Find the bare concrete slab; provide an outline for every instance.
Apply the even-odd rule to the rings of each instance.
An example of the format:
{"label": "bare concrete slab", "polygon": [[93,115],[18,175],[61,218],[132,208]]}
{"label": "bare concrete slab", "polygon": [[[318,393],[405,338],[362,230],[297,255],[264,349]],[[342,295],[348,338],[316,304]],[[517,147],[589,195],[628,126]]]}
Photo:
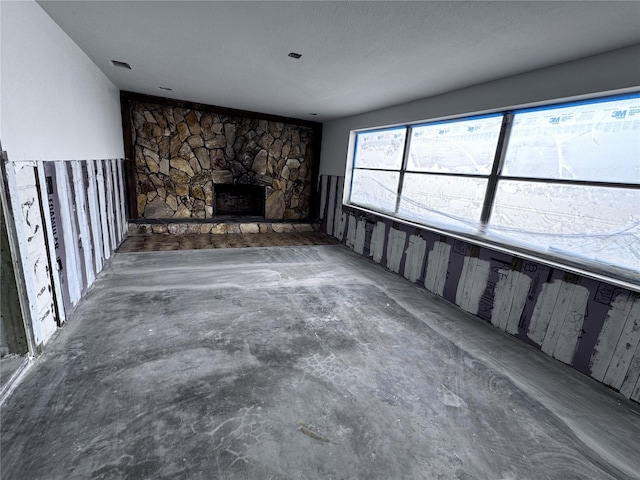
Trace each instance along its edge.
{"label": "bare concrete slab", "polygon": [[640,406],[391,273],[340,246],[307,246],[117,254],[64,328],[2,408],[1,452],[3,479],[372,479],[640,479]]}
{"label": "bare concrete slab", "polygon": [[5,386],[5,385],[11,378],[20,368],[24,363],[26,361],[25,356],[21,356],[16,354],[12,354],[0,358],[0,389]]}

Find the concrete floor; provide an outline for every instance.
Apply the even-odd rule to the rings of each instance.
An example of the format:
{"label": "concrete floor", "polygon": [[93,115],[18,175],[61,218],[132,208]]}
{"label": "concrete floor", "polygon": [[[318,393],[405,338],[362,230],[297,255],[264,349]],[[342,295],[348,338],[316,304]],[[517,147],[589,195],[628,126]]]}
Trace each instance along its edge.
{"label": "concrete floor", "polygon": [[0,391],[11,378],[20,368],[26,360],[25,356],[21,356],[16,354],[13,354],[0,358]]}
{"label": "concrete floor", "polygon": [[73,315],[2,408],[1,453],[3,479],[457,479],[613,479],[640,478],[640,407],[563,365],[340,246],[305,246],[117,254]]}

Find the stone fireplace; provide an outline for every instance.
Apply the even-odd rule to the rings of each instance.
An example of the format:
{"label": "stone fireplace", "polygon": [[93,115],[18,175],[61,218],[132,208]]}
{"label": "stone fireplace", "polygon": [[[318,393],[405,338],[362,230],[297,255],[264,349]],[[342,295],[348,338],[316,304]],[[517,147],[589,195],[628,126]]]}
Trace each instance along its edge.
{"label": "stone fireplace", "polygon": [[219,216],[244,215],[276,220],[301,220],[310,218],[315,182],[311,180],[314,174],[319,139],[319,124],[298,120],[272,118],[257,114],[255,119],[250,113],[133,94],[124,92],[123,97],[123,111],[129,118],[125,122],[129,137],[125,139],[128,157],[136,160],[129,172],[131,215],[133,219],[191,219],[212,220]]}

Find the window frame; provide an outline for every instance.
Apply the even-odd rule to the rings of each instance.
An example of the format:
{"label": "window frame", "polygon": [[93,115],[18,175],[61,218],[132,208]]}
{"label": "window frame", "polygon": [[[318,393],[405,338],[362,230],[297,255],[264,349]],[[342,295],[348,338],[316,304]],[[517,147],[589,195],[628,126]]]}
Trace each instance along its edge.
{"label": "window frame", "polygon": [[[499,182],[503,180],[517,182],[537,182],[549,185],[571,185],[633,189],[640,190],[640,182],[632,183],[507,175],[502,174],[515,116],[520,113],[589,104],[595,104],[633,98],[640,99],[640,91],[634,90],[608,93],[566,101],[561,100],[540,104],[536,106],[515,107],[503,110],[457,116],[440,119],[356,131],[352,131],[352,141],[350,145],[343,202],[346,206],[412,225],[438,234],[442,234],[507,253],[543,263],[553,267],[571,271],[581,275],[617,285],[640,293],[640,272],[613,265],[609,268],[604,268],[595,261],[586,261],[576,256],[556,254],[522,245],[515,239],[508,241],[493,238],[486,233],[489,228]],[[413,129],[424,126],[442,124],[501,115],[502,121],[490,174],[417,171],[407,169]],[[405,173],[488,179],[478,228],[475,233],[442,226],[430,225],[422,221],[404,217],[398,211],[402,197]],[[400,170],[382,170],[400,173],[397,188],[396,207],[394,211],[379,211],[374,208],[351,202],[353,171],[359,169],[354,166],[358,134],[405,128],[405,138],[404,153]]]}

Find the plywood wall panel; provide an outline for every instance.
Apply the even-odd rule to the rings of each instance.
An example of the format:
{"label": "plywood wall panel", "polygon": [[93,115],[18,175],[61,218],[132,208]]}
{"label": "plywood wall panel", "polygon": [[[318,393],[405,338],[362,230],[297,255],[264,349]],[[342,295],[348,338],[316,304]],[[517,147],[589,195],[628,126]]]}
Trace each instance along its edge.
{"label": "plywood wall panel", "polygon": [[512,269],[499,270],[501,276],[496,286],[495,299],[491,319],[492,324],[498,328],[511,334],[518,334],[518,326],[528,295],[532,280],[528,275]]}
{"label": "plywood wall panel", "polygon": [[99,202],[98,197],[98,188],[96,182],[95,161],[87,161],[86,164],[88,179],[87,191],[88,203],[88,216],[90,224],[92,243],[93,241],[93,256],[95,272],[97,273],[102,270],[104,257],[103,242],[101,227]]}
{"label": "plywood wall panel", "polygon": [[56,330],[57,326],[50,276],[49,257],[44,230],[44,223],[40,206],[40,194],[37,187],[35,162],[8,163],[7,168],[8,180],[15,224],[20,252],[32,326],[36,344],[40,344],[46,342]]}
{"label": "plywood wall panel", "polygon": [[436,241],[433,248],[428,254],[425,281],[425,288],[436,295],[443,296],[445,281],[446,281],[451,251],[451,246],[445,242]]}
{"label": "plywood wall panel", "polygon": [[406,237],[406,233],[396,229],[390,228],[387,246],[387,268],[396,273],[400,273],[400,267],[403,254],[405,249]]}
{"label": "plywood wall panel", "polygon": [[415,235],[410,235],[406,255],[404,271],[404,277],[410,281],[416,283],[422,276],[425,262],[426,248],[426,240],[419,236]]}
{"label": "plywood wall panel", "polygon": [[79,239],[81,244],[82,260],[86,277],[86,285],[83,285],[83,290],[94,283],[95,277],[95,271],[93,263],[93,248],[87,211],[86,193],[82,171],[82,167],[79,161],[71,161],[72,173],[72,179],[74,186],[75,211],[77,222],[79,229]]}

